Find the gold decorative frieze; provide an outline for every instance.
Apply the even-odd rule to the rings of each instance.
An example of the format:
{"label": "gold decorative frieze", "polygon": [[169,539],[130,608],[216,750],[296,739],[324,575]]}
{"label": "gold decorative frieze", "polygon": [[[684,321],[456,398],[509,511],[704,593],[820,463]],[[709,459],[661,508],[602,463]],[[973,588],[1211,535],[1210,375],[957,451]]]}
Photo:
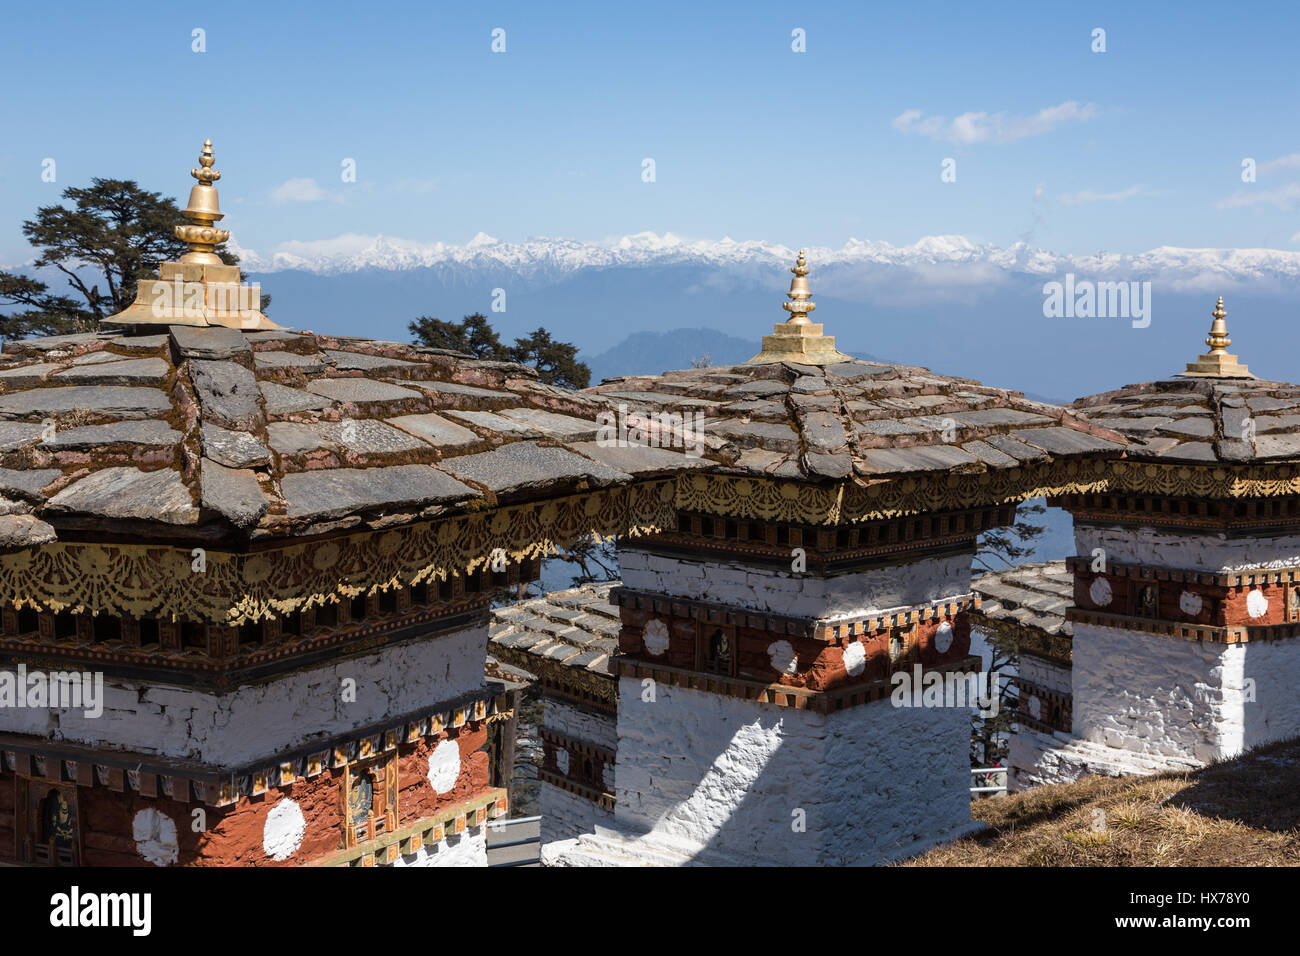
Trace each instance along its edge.
{"label": "gold decorative frieze", "polygon": [[589,536],[638,535],[669,526],[674,519],[672,479],[472,513],[430,522],[290,544],[244,554],[163,546],[59,542],[0,556],[0,604],[47,611],[166,618],[239,625],[368,594],[472,572],[500,557],[512,563],[542,557]]}
{"label": "gold decorative frieze", "polygon": [[1171,497],[1236,499],[1300,495],[1300,464],[1214,465],[1199,466],[1114,459],[1083,459],[1022,465],[1014,468],[970,473],[945,470],[855,484],[811,485],[793,481],[695,472],[678,476],[676,500],[678,510],[715,515],[817,525],[851,524],[909,515],[1023,501],[1033,498],[1126,492]]}
{"label": "gold decorative frieze", "polygon": [[752,477],[688,473],[677,479],[677,506],[679,510],[772,521],[813,524],[846,524],[915,514],[1021,501],[1040,496],[1097,492],[1107,490],[1106,460],[1074,460],[971,473],[941,470],[916,476],[880,480],[859,484],[817,485]]}

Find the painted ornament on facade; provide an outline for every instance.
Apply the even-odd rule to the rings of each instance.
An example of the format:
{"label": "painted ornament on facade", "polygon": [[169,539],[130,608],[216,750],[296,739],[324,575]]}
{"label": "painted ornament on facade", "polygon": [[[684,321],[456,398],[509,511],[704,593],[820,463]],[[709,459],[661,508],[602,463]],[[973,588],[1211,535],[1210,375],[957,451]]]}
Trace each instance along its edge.
{"label": "painted ornament on facade", "polygon": [[1250,617],[1257,618],[1264,616],[1267,612],[1268,608],[1268,601],[1260,589],[1256,588],[1249,593],[1247,597],[1247,610]]}
{"label": "painted ornament on facade", "polygon": [[643,631],[643,642],[647,652],[656,657],[661,656],[667,651],[669,644],[669,637],[668,628],[665,622],[659,619],[652,619],[646,622]]}
{"label": "painted ornament on facade", "polygon": [[788,640],[778,640],[769,645],[767,652],[773,669],[783,674],[791,676],[797,673],[798,667],[797,654]]}
{"label": "painted ornament on facade", "polygon": [[296,852],[302,841],[306,827],[305,818],[298,803],[290,799],[283,799],[272,808],[268,814],[264,825],[263,842],[264,852],[276,862],[286,860]]}
{"label": "painted ornament on facade", "polygon": [[864,672],[866,660],[866,653],[864,645],[860,642],[854,641],[845,648],[843,655],[843,662],[847,672],[851,676],[858,676]]}
{"label": "painted ornament on facade", "polygon": [[934,640],[934,646],[938,653],[945,654],[950,650],[953,644],[954,638],[952,625],[949,622],[945,621],[940,623],[935,633]]}
{"label": "painted ornament on facade", "polygon": [[168,866],[176,863],[179,856],[179,848],[176,824],[170,817],[153,808],[146,808],[136,813],[133,819],[133,835],[138,853],[145,861],[157,866]]}
{"label": "painted ornament on facade", "polygon": [[561,748],[557,748],[555,754],[557,768],[561,774],[567,776],[569,771],[570,763],[570,756],[568,750]]}
{"label": "painted ornament on facade", "polygon": [[1036,696],[1030,696],[1028,704],[1028,710],[1032,718],[1040,721],[1042,712],[1042,705],[1040,699]]}
{"label": "painted ornament on facade", "polygon": [[1112,590],[1109,581],[1103,577],[1099,577],[1094,579],[1089,588],[1089,595],[1090,599],[1095,606],[1102,607],[1109,606],[1112,600]]}
{"label": "painted ornament on facade", "polygon": [[438,794],[448,793],[454,788],[460,773],[461,760],[459,746],[455,740],[444,739],[437,746],[429,758],[428,781]]}
{"label": "painted ornament on facade", "polygon": [[1203,600],[1200,595],[1193,592],[1183,591],[1180,596],[1179,604],[1181,612],[1190,617],[1195,617],[1199,615],[1203,607]]}

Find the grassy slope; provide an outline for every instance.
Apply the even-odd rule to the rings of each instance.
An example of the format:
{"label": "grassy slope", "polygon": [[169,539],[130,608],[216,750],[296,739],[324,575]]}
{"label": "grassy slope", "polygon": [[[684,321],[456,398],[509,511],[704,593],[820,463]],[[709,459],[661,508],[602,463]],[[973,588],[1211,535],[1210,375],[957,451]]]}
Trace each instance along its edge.
{"label": "grassy slope", "polygon": [[972,816],[989,824],[982,834],[941,846],[903,864],[910,866],[1185,866],[1208,865],[1245,866],[1300,865],[1300,739],[1264,746],[1240,757],[1193,772],[1134,778],[1087,777],[1073,784],[1043,787],[1007,797],[978,801],[972,805]]}

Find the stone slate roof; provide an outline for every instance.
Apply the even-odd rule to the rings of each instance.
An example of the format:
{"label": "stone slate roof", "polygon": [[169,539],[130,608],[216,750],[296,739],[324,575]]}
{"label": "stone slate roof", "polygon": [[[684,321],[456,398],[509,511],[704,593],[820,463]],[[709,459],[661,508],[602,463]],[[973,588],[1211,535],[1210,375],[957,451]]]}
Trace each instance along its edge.
{"label": "stone slate roof", "polygon": [[801,479],[870,479],[937,471],[985,471],[1053,458],[1119,456],[1125,444],[1119,436],[1076,419],[1061,408],[1028,400],[1018,392],[984,386],[973,380],[937,375],[924,368],[857,361],[822,367],[782,363],[701,368],[606,380],[589,391],[627,406],[628,412],[704,414],[705,457],[735,472]]}
{"label": "stone slate roof", "polygon": [[391,524],[484,504],[532,499],[612,485],[692,465],[685,455],[656,450],[598,448],[594,420],[605,403],[598,398],[541,384],[532,368],[408,345],[287,331],[246,332],[220,327],[171,327],[152,334],[94,333],[6,342],[0,355],[0,549],[47,543],[68,530],[149,534],[152,539],[241,540]]}
{"label": "stone slate roof", "polygon": [[1069,408],[1094,424],[1120,433],[1132,441],[1127,457],[1159,461],[1236,463],[1300,459],[1300,386],[1285,383],[1237,378],[1173,378],[1162,381],[1130,385],[1120,389],[1079,399]]}
{"label": "stone slate roof", "polygon": [[994,622],[1005,622],[1054,636],[1072,637],[1072,625],[1065,617],[1065,610],[1073,604],[1073,577],[1062,561],[1048,562],[1022,565],[1003,571],[987,573],[972,580],[971,589],[983,598],[975,617]]}
{"label": "stone slate roof", "polygon": [[620,582],[604,582],[572,589],[553,592],[537,598],[494,610],[489,633],[489,649],[499,657],[518,663],[528,660],[528,667],[550,665],[571,668],[614,679],[609,659],[617,652],[620,623],[620,610],[609,601],[610,588],[619,586]]}
{"label": "stone slate roof", "polygon": [[501,683],[507,691],[521,689],[531,685],[536,681],[536,677],[529,672],[502,662],[489,653],[485,660],[485,680]]}

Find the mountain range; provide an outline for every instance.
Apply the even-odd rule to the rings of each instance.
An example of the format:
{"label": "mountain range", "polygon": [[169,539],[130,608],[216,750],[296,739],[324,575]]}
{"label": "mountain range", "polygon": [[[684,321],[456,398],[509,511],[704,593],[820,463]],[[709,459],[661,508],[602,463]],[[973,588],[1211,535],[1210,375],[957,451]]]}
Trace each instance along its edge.
{"label": "mountain range", "polygon": [[[1299,346],[1300,253],[1285,250],[1160,248],[1137,254],[1063,255],[1021,243],[1003,247],[944,234],[904,246],[852,239],[839,249],[809,247],[810,283],[818,309],[813,316],[843,351],[974,378],[1058,401],[1179,372],[1202,351],[1217,296],[1224,295],[1234,350],[1261,377],[1300,380],[1290,356]],[[549,237],[509,243],[480,234],[464,245],[356,235],[285,244],[268,253],[238,248],[244,268],[274,297],[270,316],[284,326],[407,341],[407,323],[423,314],[451,320],[482,311],[505,339],[544,326],[560,339],[577,343],[594,377],[664,371],[707,355],[715,365],[742,361],[757,352],[759,338],[788,316],[780,309],[797,249],[765,241],[687,240],[668,234],[640,233],[601,244]],[[1048,318],[1044,283],[1064,281],[1068,273],[1078,280],[1150,283],[1150,324],[1127,318]]]}

